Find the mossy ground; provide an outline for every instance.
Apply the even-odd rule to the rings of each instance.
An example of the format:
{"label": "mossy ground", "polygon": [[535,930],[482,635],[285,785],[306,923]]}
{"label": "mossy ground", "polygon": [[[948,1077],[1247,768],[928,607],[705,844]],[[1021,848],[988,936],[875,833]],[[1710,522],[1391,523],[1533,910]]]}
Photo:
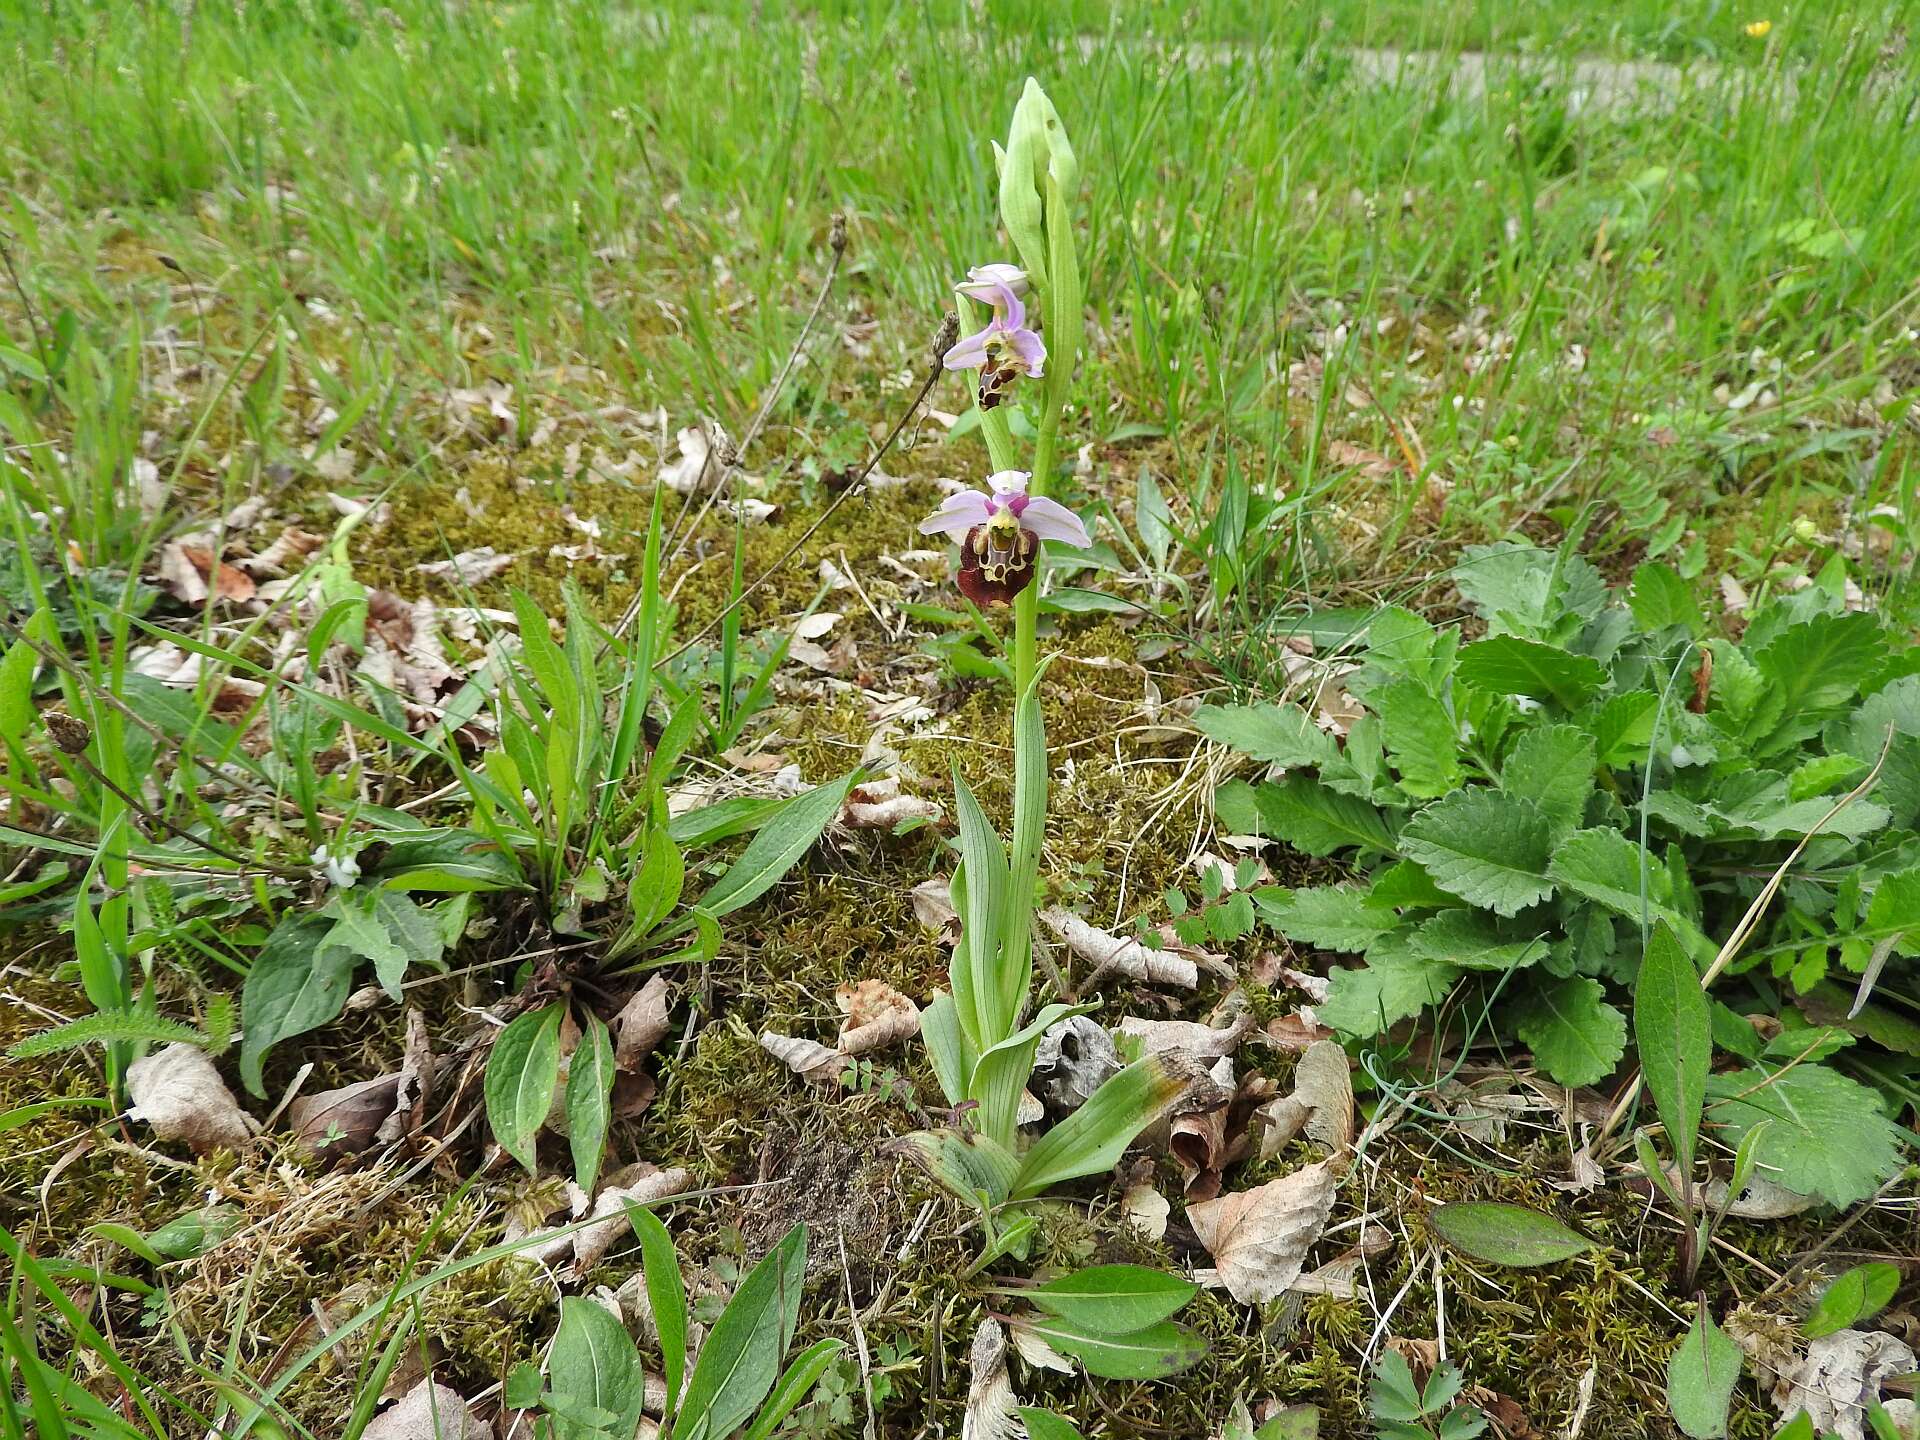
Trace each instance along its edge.
{"label": "mossy ground", "polygon": [[[658,1098],[641,1117],[616,1124],[608,1163],[683,1164],[716,1193],[672,1212],[687,1261],[727,1277],[799,1219],[815,1237],[808,1333],[845,1334],[855,1312],[868,1345],[887,1358],[883,1433],[908,1435],[957,1424],[974,1321],[1007,1301],[958,1276],[974,1242],[964,1215],[896,1156],[889,1142],[922,1124],[937,1092],[918,1048],[875,1058],[902,1076],[851,1094],[795,1079],[756,1043],[761,1031],[831,1037],[836,985],[873,977],[922,998],[943,984],[946,950],[913,920],[907,891],[951,862],[938,829],[900,834],[836,830],[778,890],[729,922],[718,958],[701,973],[675,976],[684,1017],[661,1050]],[[1388,1335],[1445,1339],[1473,1383],[1512,1397],[1543,1431],[1564,1422],[1591,1367],[1588,1434],[1658,1433],[1664,1367],[1689,1308],[1670,1292],[1670,1229],[1617,1191],[1569,1198],[1549,1183],[1565,1172],[1566,1140],[1550,1129],[1494,1160],[1403,1126],[1374,1147],[1345,1189],[1335,1224],[1363,1215],[1395,1235],[1354,1300],[1283,1300],[1258,1313],[1207,1294],[1187,1314],[1213,1347],[1205,1364],[1174,1383],[1088,1387],[1058,1376],[1022,1376],[1022,1393],[1080,1417],[1091,1433],[1208,1434],[1237,1396],[1310,1400],[1324,1407],[1328,1434],[1363,1433],[1365,1357]],[[326,1168],[281,1143],[188,1164],[143,1146],[137,1126],[88,1141],[85,1117],[54,1113],[0,1136],[0,1193],[13,1195],[4,1220],[44,1256],[124,1271],[132,1259],[88,1228],[103,1220],[148,1231],[180,1211],[217,1200],[240,1207],[241,1238],[168,1269],[166,1320],[137,1294],[111,1294],[103,1309],[128,1360],[205,1408],[219,1403],[220,1385],[180,1366],[179,1338],[261,1379],[394,1284],[491,1244],[531,1182],[503,1166],[465,1187],[479,1154],[470,1137],[421,1167]],[[1187,862],[1205,831],[1206,786],[1175,745],[1140,729],[1148,668],[1132,658],[1137,632],[1117,621],[1060,618],[1044,712],[1057,763],[1044,868],[1046,887],[1097,918],[1154,907],[1151,897],[1193,878]],[[956,764],[1000,824],[1010,807],[1006,694],[993,684],[938,679],[927,657],[895,652],[880,622],[849,604],[845,623],[868,666],[925,681],[940,713],[899,744],[901,772],[935,798]],[[536,1268],[501,1261],[457,1274],[421,1297],[418,1326],[446,1378],[473,1391],[497,1380],[549,1335],[558,1291]],[[423,488],[355,552],[356,569],[412,590],[425,525],[454,550],[479,542],[534,553],[555,528],[556,496],[509,482],[517,462],[472,460],[441,482],[485,499],[488,514],[465,518]],[[1430,1202],[1498,1197],[1576,1217],[1606,1247],[1548,1272],[1489,1271],[1442,1250],[1422,1219]],[[819,780],[849,767],[872,732],[858,693],[812,694],[817,677],[792,676],[800,694],[777,699],[755,732]],[[377,1004],[291,1046],[268,1067],[272,1094],[310,1064],[309,1091],[388,1069],[401,1044],[398,1010]],[[1121,1225],[1101,1187],[1084,1187],[1043,1225],[1035,1261],[1205,1262],[1193,1245],[1146,1244]],[[856,573],[873,574],[935,492],[912,485],[845,509],[831,552]],[[1730,1299],[1757,1293],[1769,1264],[1812,1242],[1820,1221],[1727,1228],[1731,1246],[1707,1282]],[[350,1404],[362,1351],[352,1345],[293,1385],[285,1403],[318,1431]],[[99,1075],[87,1056],[11,1065],[0,1108],[50,1096],[98,1094]],[[62,987],[20,973],[0,1044],[40,1027],[31,1004],[62,1004]],[[470,977],[414,992],[441,1038],[459,1036]],[[817,511],[800,506],[749,537],[748,574],[780,552]],[[750,628],[778,624],[814,597],[798,565],[749,617]],[[681,592],[686,625],[717,612],[725,586],[696,570]],[[1165,700],[1214,678],[1180,659],[1156,662],[1151,677]],[[1108,990],[1104,1014],[1163,1013],[1169,996]],[[580,592],[608,619],[628,597],[612,582]],[[1233,1183],[1272,1179],[1306,1157],[1298,1146]],[[1242,1061],[1284,1079],[1292,1063],[1278,1052],[1248,1051]],[[512,576],[557,598],[567,569]],[[616,1285],[636,1263],[622,1250],[595,1277]],[[513,937],[497,934],[465,962],[513,951]],[[1244,972],[1258,951],[1254,940],[1230,948],[1228,960]],[[1734,1433],[1766,1434],[1764,1417],[1746,1407]],[[1185,1010],[1201,1014],[1220,986],[1212,982]],[[651,497],[634,490],[631,515],[643,516]]]}

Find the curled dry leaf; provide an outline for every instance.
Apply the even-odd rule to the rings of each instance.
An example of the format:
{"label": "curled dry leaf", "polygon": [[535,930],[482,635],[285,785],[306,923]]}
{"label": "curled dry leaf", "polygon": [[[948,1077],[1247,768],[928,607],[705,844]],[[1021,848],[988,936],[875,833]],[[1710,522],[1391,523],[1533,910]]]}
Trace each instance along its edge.
{"label": "curled dry leaf", "polygon": [[1191,1203],[1213,1198],[1219,1193],[1223,1170],[1228,1162],[1228,1127],[1230,1103],[1234,1088],[1233,1060],[1224,1056],[1215,1061],[1208,1073],[1207,1101],[1202,1108],[1190,1108],[1183,1100],[1180,1113],[1170,1121],[1168,1148],[1183,1173],[1186,1200]]}
{"label": "curled dry leaf", "polygon": [[1256,1115],[1260,1138],[1259,1157],[1263,1162],[1272,1158],[1301,1132],[1313,1111],[1294,1094],[1276,1098],[1261,1106]]}
{"label": "curled dry leaf", "polygon": [[222,1147],[239,1149],[250,1139],[255,1123],[242,1111],[206,1053],[194,1044],[174,1043],[131,1064],[126,1072],[131,1118],[147,1122],[161,1141],[182,1140],[201,1155]]}
{"label": "curled dry leaf", "polygon": [[939,821],[944,813],[938,804],[926,798],[900,792],[898,777],[887,777],[851,788],[839,812],[838,823],[850,829],[893,830],[911,821],[930,823]]}
{"label": "curled dry leaf", "polygon": [[648,1171],[622,1184],[610,1184],[602,1188],[590,1212],[593,1222],[572,1234],[572,1245],[576,1272],[583,1275],[596,1265],[630,1223],[625,1212],[626,1205],[647,1205],[686,1189],[690,1173],[680,1166],[659,1171],[647,1166]]}
{"label": "curled dry leaf", "polygon": [[1302,1052],[1318,1041],[1331,1039],[1334,1032],[1317,1024],[1309,1011],[1303,1010],[1292,1015],[1279,1016],[1269,1021],[1260,1033],[1266,1042],[1281,1050]]}
{"label": "curled dry leaf", "polygon": [[957,941],[960,929],[959,917],[951,899],[949,879],[936,877],[919,884],[909,893],[915,917],[922,926],[936,933],[943,943],[950,945]]}
{"label": "curled dry leaf", "polygon": [[813,1083],[836,1084],[848,1068],[848,1057],[836,1049],[812,1040],[765,1031],[758,1037],[761,1048],[784,1064],[796,1074]]}
{"label": "curled dry leaf", "polygon": [[910,1039],[920,1032],[920,1010],[911,999],[880,980],[868,979],[852,984],[842,984],[836,991],[836,1001],[845,1018],[838,1039],[838,1051],[845,1056],[856,1056]]}
{"label": "curled dry leaf", "polygon": [[394,1112],[401,1076],[396,1073],[296,1099],[289,1108],[288,1116],[293,1138],[312,1154],[328,1157],[361,1153],[373,1145],[386,1120]]}
{"label": "curled dry leaf", "polygon": [[422,1381],[367,1426],[363,1433],[365,1440],[491,1440],[492,1428],[474,1416],[463,1398],[455,1391],[428,1378]]}
{"label": "curled dry leaf", "polygon": [[1124,1067],[1109,1032],[1089,1017],[1080,1014],[1058,1022],[1044,1032],[1036,1048],[1031,1081],[1041,1101],[1057,1115],[1068,1114],[1086,1102],[1101,1085]]}
{"label": "curled dry leaf", "polygon": [[1156,1020],[1124,1016],[1118,1028],[1121,1033],[1140,1041],[1146,1053],[1181,1052],[1199,1061],[1208,1062],[1232,1053],[1252,1027],[1252,1017],[1243,1011],[1227,1025],[1218,1028],[1197,1022],[1180,1020]]}
{"label": "curled dry leaf", "polygon": [[1301,1275],[1307,1253],[1325,1229],[1337,1188],[1336,1178],[1326,1163],[1311,1165],[1249,1191],[1233,1192],[1187,1207],[1188,1220],[1215,1261],[1220,1284],[1240,1303],[1261,1304],[1287,1291]]}
{"label": "curled dry leaf", "polygon": [[655,975],[625,1003],[613,1020],[611,1028],[614,1045],[616,1067],[621,1071],[634,1072],[665,1037],[669,1028],[670,988],[665,975]]}
{"label": "curled dry leaf", "polygon": [[1074,954],[1095,967],[1097,974],[1111,969],[1133,979],[1191,989],[1198,984],[1198,970],[1195,961],[1171,951],[1150,948],[1130,937],[1120,937],[1096,927],[1058,906],[1043,911],[1039,917]]}
{"label": "curled dry leaf", "polygon": [[1171,1211],[1170,1202],[1150,1184],[1141,1183],[1130,1187],[1123,1195],[1121,1208],[1126,1221],[1147,1240],[1159,1240],[1165,1236]]}
{"label": "curled dry leaf", "polygon": [[982,1318],[974,1335],[969,1358],[970,1379],[967,1403],[963,1419],[962,1440],[1015,1440],[1024,1435],[1025,1429],[1016,1412],[1018,1398],[1014,1393],[1007,1367],[1007,1342],[1000,1323],[990,1318]]}
{"label": "curled dry leaf", "polygon": [[476,585],[496,577],[513,564],[517,558],[517,554],[496,552],[490,545],[459,553],[449,559],[419,563],[412,568],[423,575],[449,578],[463,585]]}
{"label": "curled dry leaf", "polygon": [[417,1133],[423,1124],[435,1077],[435,1064],[425,1020],[419,1012],[410,1008],[406,1016],[407,1030],[401,1070],[398,1076],[393,1108],[375,1134],[376,1143],[389,1144]]}

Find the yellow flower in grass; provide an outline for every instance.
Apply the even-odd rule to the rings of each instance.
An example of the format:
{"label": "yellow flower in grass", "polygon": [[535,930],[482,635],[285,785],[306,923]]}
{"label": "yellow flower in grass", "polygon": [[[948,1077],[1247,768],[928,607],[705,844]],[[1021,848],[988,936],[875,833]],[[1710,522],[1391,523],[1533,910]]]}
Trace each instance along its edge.
{"label": "yellow flower in grass", "polygon": [[1772,21],[1763,19],[1748,23],[1744,28],[1745,34],[1751,38],[1758,39],[1765,38],[1770,32],[1773,27]]}

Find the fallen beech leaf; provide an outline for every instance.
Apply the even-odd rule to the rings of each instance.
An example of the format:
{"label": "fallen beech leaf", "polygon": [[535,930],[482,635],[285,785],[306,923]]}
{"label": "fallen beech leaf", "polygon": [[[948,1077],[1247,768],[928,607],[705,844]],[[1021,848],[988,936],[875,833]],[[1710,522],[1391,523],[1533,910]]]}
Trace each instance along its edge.
{"label": "fallen beech leaf", "polygon": [[289,1108],[288,1117],[294,1139],[318,1157],[361,1153],[374,1144],[379,1131],[394,1110],[401,1076],[395,1073],[308,1096],[298,1097]]}
{"label": "fallen beech leaf", "polygon": [[158,574],[163,586],[177,599],[188,605],[202,605],[211,594],[219,601],[242,602],[255,598],[257,588],[254,579],[244,571],[223,561],[217,562],[207,536],[194,535],[180,537],[163,547],[158,564]]}
{"label": "fallen beech leaf", "polygon": [[669,983],[664,975],[655,975],[625,1003],[612,1022],[616,1069],[635,1072],[644,1060],[665,1037],[669,1028]]}
{"label": "fallen beech leaf", "polygon": [[126,1071],[130,1118],[146,1121],[161,1141],[182,1140],[200,1155],[224,1147],[236,1149],[246,1144],[253,1132],[253,1121],[238,1106],[207,1054],[195,1045],[179,1042],[133,1062]]}
{"label": "fallen beech leaf", "polygon": [[1311,1110],[1305,1125],[1307,1135],[1336,1154],[1344,1152],[1352,1144],[1354,1101],[1349,1061],[1344,1049],[1332,1039],[1315,1042],[1303,1055],[1296,1066],[1294,1098]]}
{"label": "fallen beech leaf", "polygon": [[957,941],[960,929],[959,918],[951,900],[949,879],[936,877],[915,886],[909,894],[916,919],[922,926],[938,934],[943,943],[951,945]]}
{"label": "fallen beech leaf", "polygon": [[969,1363],[970,1377],[968,1397],[963,1419],[962,1440],[1018,1440],[1026,1433],[1016,1413],[1018,1399],[1013,1390],[1006,1363],[1007,1340],[1000,1324],[991,1318],[982,1318],[972,1340]]}
{"label": "fallen beech leaf", "polygon": [[1129,937],[1120,937],[1096,927],[1056,905],[1040,913],[1040,918],[1062,941],[1072,953],[1096,967],[1096,973],[1112,969],[1132,979],[1192,989],[1198,984],[1198,970],[1193,960],[1166,950],[1152,949]]}
{"label": "fallen beech leaf", "polygon": [[848,1068],[848,1058],[838,1050],[808,1039],[785,1036],[766,1030],[758,1037],[761,1048],[785,1064],[795,1073],[813,1083],[836,1084]]}
{"label": "fallen beech leaf", "polygon": [[573,1233],[572,1244],[576,1272],[583,1275],[596,1265],[630,1222],[624,1212],[628,1204],[644,1206],[685,1189],[690,1172],[679,1166],[640,1176],[623,1185],[607,1185],[596,1198],[590,1214],[594,1222]]}
{"label": "fallen beech leaf", "polygon": [[1366,1259],[1390,1250],[1393,1244],[1392,1233],[1383,1227],[1368,1224],[1363,1229],[1360,1242],[1341,1255],[1299,1278],[1292,1287],[1295,1294],[1323,1294],[1339,1298],[1352,1298],[1357,1292],[1357,1277]]}
{"label": "fallen beech leaf", "polygon": [[838,1040],[838,1050],[843,1056],[856,1056],[909,1039],[920,1032],[920,1011],[912,1000],[881,981],[869,979],[853,984],[843,984],[836,990],[836,1001],[845,1017]]}
{"label": "fallen beech leaf", "polygon": [[1089,1017],[1081,1015],[1063,1019],[1043,1032],[1035,1052],[1030,1082],[1041,1100],[1059,1116],[1079,1109],[1106,1080],[1124,1068],[1109,1032]]}
{"label": "fallen beech leaf", "polygon": [[492,1428],[475,1417],[464,1399],[455,1391],[429,1379],[422,1381],[386,1411],[369,1423],[363,1433],[365,1440],[491,1440]]}
{"label": "fallen beech leaf", "polygon": [[1337,1187],[1335,1176],[1326,1163],[1311,1165],[1249,1191],[1233,1192],[1187,1207],[1188,1221],[1215,1261],[1219,1280],[1237,1302],[1261,1304],[1287,1291],[1301,1275],[1308,1250],[1319,1239],[1330,1214]]}
{"label": "fallen beech leaf", "polygon": [[1304,1051],[1316,1042],[1332,1038],[1334,1032],[1317,1024],[1306,1010],[1291,1015],[1279,1016],[1269,1021],[1261,1033],[1266,1040],[1277,1048],[1290,1051]]}

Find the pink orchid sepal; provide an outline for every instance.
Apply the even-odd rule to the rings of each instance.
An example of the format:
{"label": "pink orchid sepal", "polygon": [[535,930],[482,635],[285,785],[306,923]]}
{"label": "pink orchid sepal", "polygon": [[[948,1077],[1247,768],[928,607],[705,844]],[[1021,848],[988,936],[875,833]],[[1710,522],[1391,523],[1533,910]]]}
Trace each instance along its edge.
{"label": "pink orchid sepal", "polygon": [[958,582],[963,593],[980,605],[1007,604],[1034,579],[1040,541],[1049,540],[1083,549],[1092,543],[1083,521],[1066,507],[1046,497],[1029,495],[1027,488],[1031,478],[1029,472],[1008,470],[989,476],[988,491],[970,490],[953,494],[918,526],[922,534],[945,534],[959,541],[962,553]]}

